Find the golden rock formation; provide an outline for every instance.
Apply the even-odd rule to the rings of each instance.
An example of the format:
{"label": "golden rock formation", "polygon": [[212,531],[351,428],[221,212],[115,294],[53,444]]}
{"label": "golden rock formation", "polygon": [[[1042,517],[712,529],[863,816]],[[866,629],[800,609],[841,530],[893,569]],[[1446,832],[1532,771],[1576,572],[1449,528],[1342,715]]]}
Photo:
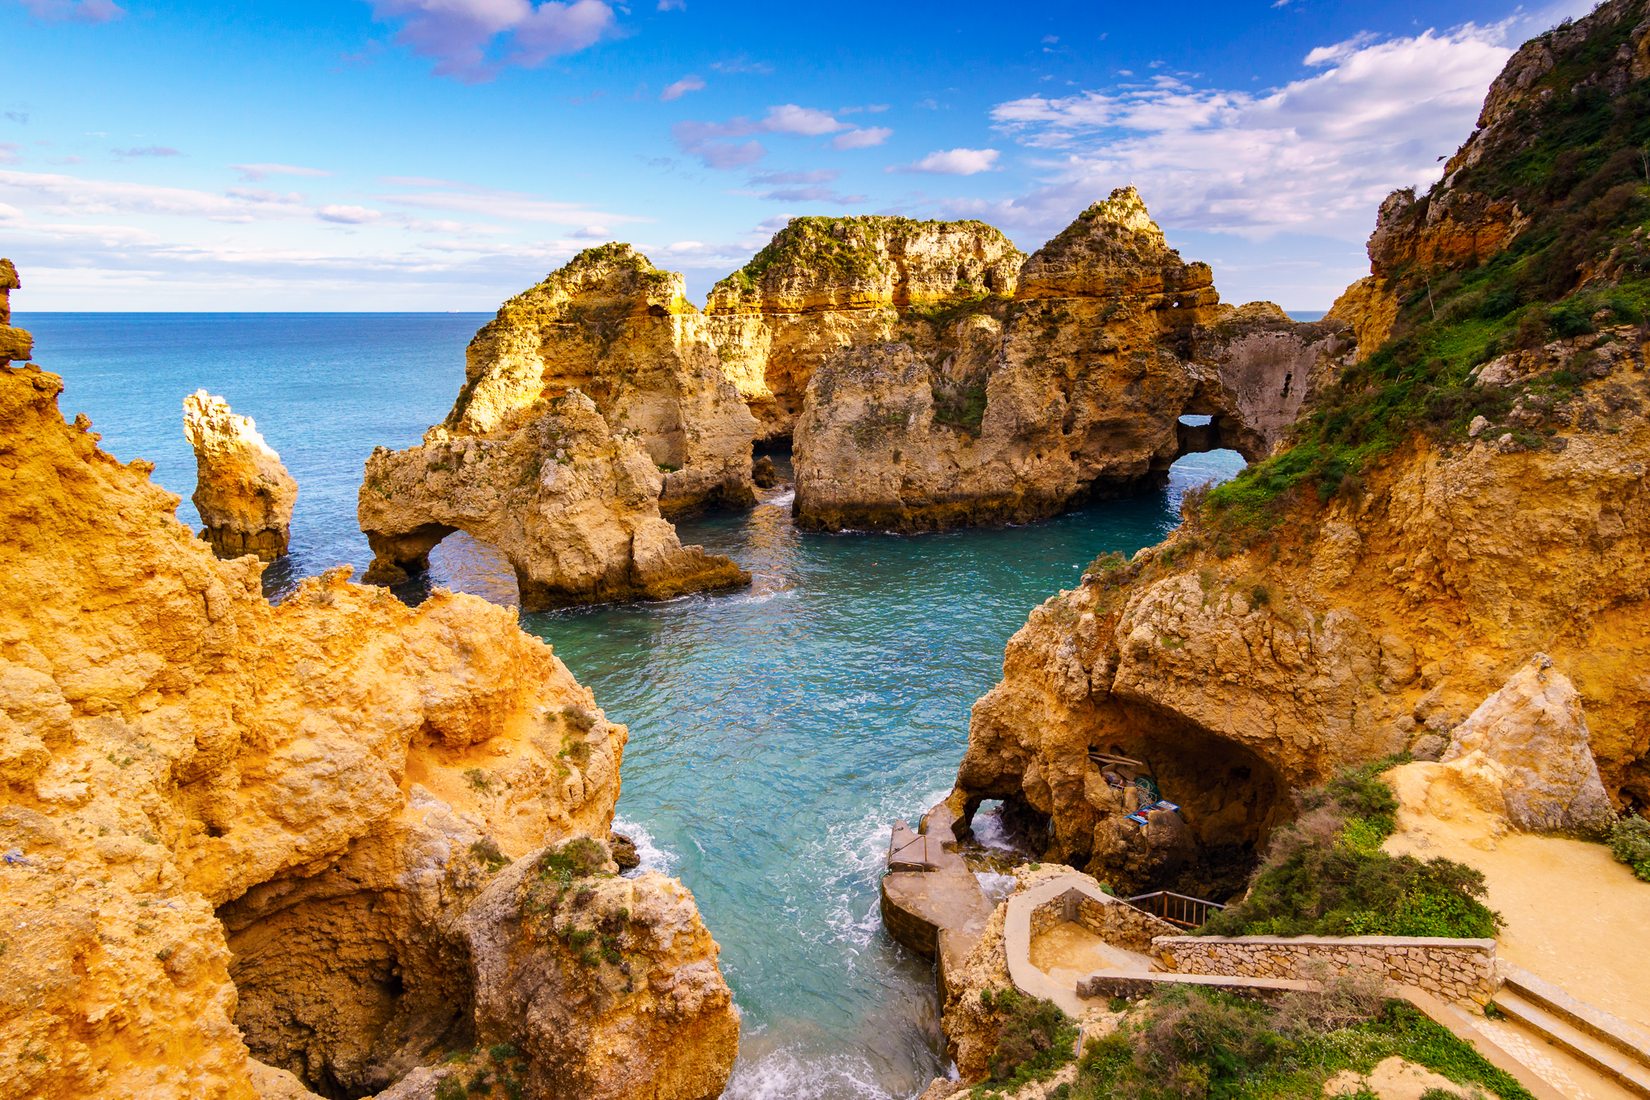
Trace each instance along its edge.
{"label": "golden rock formation", "polygon": [[[56,409],[61,380],[34,368],[0,368],[0,597],[0,875],[0,951],[0,1079],[14,1095],[61,1098],[301,1095],[300,1085],[371,1092],[411,1066],[473,1041],[474,950],[460,928],[466,907],[501,867],[546,845],[608,835],[626,730],[609,722],[546,645],[520,632],[510,612],[470,597],[438,594],[412,610],[380,590],[347,584],[347,569],[308,581],[277,608],[262,599],[256,560],[219,561],[174,518],[177,499],[148,481],[148,463],[121,464],[100,450],[84,419],[68,426]],[[636,940],[637,966],[681,969],[706,992],[701,1035],[720,1043],[684,1055],[726,1072],[735,1053],[726,1008],[715,1003],[715,948],[676,885],[638,880],[633,890],[658,896],[693,945],[654,961],[649,941]],[[635,1024],[620,1004],[591,1025],[589,1041],[619,1059]],[[539,980],[577,991],[585,975],[547,958]],[[672,1094],[637,1078],[636,1097]]]}
{"label": "golden rock formation", "polygon": [[690,592],[748,585],[751,577],[728,559],[679,543],[674,527],[659,514],[658,500],[663,478],[654,463],[630,438],[613,434],[591,399],[577,390],[534,404],[531,418],[480,437],[432,427],[422,446],[394,453],[380,447],[369,457],[358,506],[360,523],[376,556],[366,579],[391,584],[426,566],[430,550],[453,530],[464,530],[500,549],[515,569],[523,608],[534,610],[570,604],[638,599],[666,599]]}
{"label": "golden rock formation", "polygon": [[542,403],[576,388],[591,398],[613,432],[631,434],[665,475],[659,507],[670,517],[715,504],[744,505],[755,501],[751,484],[751,442],[758,427],[722,369],[704,317],[685,299],[682,275],[657,269],[629,245],[609,244],[583,252],[538,285],[508,300],[468,345],[465,385],[444,425],[454,434],[488,435],[518,427],[534,416]]}
{"label": "golden rock formation", "polygon": [[[1233,446],[1255,459],[1268,453],[1316,383],[1339,364],[1351,345],[1338,324],[1296,325],[1269,303],[1222,309],[1207,264],[1182,262],[1131,187],[1095,204],[1024,264],[1013,297],[976,298],[905,315],[887,336],[830,353],[814,365],[795,434],[796,516],[803,527],[914,530],[1041,519],[1092,497],[1122,493],[1163,479],[1174,460],[1189,451]],[[1207,425],[1181,424],[1185,414],[1211,416]]]}
{"label": "golden rock formation", "polygon": [[291,518],[299,487],[249,418],[233,414],[226,400],[199,390],[183,399],[183,430],[197,457],[197,486],[192,498],[204,524],[202,535],[221,559],[251,554],[266,562],[285,555],[289,543]]}
{"label": "golden rock formation", "polygon": [[32,349],[32,337],[28,332],[10,325],[11,313],[9,297],[11,291],[21,286],[15,267],[9,259],[0,258],[0,368],[12,361],[23,361],[29,359]]}
{"label": "golden rock formation", "polygon": [[1023,256],[999,230],[977,221],[941,222],[882,216],[838,218],[802,217],[793,219],[746,266],[719,282],[710,293],[705,312],[725,371],[761,421],[764,437],[783,437],[792,432],[814,369],[840,349],[890,340],[913,309],[924,313],[986,298],[1012,296]]}
{"label": "golden rock formation", "polygon": [[[1045,858],[1073,863],[1117,884],[1239,886],[1214,868],[1238,864],[1292,808],[1292,791],[1325,781],[1341,768],[1410,748],[1450,772],[1494,773],[1504,812],[1527,828],[1595,829],[1612,810],[1650,807],[1650,684],[1639,672],[1650,655],[1650,426],[1650,333],[1632,311],[1646,265],[1641,235],[1620,204],[1643,192],[1636,162],[1591,155],[1567,112],[1594,110],[1607,119],[1637,75],[1650,28],[1642,0],[1611,0],[1586,19],[1559,28],[1519,51],[1492,89],[1481,124],[1438,187],[1423,197],[1401,192],[1383,206],[1371,249],[1373,276],[1344,295],[1336,310],[1369,342],[1391,335],[1381,372],[1349,373],[1328,416],[1371,423],[1368,434],[1297,434],[1267,473],[1286,471],[1291,452],[1336,460],[1335,476],[1278,490],[1259,476],[1237,485],[1227,511],[1191,500],[1181,530],[1131,561],[1097,559],[1078,588],[1045,602],[1007,646],[1002,681],[976,704],[951,808],[966,819],[982,799],[1004,799],[1009,817],[1048,829]],[[1108,756],[1133,758],[1181,810],[1196,846],[1191,854],[1125,818],[1131,797],[1102,774]],[[1493,176],[1538,140],[1561,161],[1599,163],[1597,177],[1534,182],[1551,193],[1539,239],[1515,205],[1524,182]],[[1497,253],[1529,232],[1521,266]],[[1468,341],[1467,358],[1444,364],[1453,342]],[[1294,434],[1323,428],[1303,419]]]}

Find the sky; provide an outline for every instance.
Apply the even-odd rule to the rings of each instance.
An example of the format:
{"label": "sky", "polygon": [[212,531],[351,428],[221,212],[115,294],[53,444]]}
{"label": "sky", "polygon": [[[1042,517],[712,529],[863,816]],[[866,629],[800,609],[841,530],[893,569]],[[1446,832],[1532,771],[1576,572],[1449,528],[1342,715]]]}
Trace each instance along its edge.
{"label": "sky", "polygon": [[635,243],[659,266],[684,272],[697,301],[795,215],[871,213],[988,220],[1029,253],[1117,186],[1134,184],[1185,259],[1210,262],[1225,301],[1269,299],[1295,310],[1321,309],[1368,268],[1364,248],[1380,199],[1395,187],[1428,184],[1471,129],[1486,89],[1516,45],[1593,1],[1202,0],[1001,4],[838,0],[829,5],[705,0],[331,0],[213,4],[144,0],[0,0],[0,37],[8,63],[0,83],[0,249],[22,272],[17,310],[488,310],[584,249],[611,239]]}

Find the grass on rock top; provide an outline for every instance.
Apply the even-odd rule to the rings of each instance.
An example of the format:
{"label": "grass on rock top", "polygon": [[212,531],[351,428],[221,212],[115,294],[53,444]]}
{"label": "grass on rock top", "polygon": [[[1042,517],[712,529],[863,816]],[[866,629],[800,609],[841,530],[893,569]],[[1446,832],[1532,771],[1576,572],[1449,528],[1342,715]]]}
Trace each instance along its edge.
{"label": "grass on rock top", "polygon": [[[1298,491],[1314,490],[1321,501],[1357,481],[1373,461],[1420,433],[1436,439],[1460,439],[1476,415],[1493,422],[1506,413],[1514,396],[1501,388],[1476,386],[1472,369],[1506,351],[1593,332],[1601,324],[1643,324],[1650,315],[1650,82],[1640,80],[1613,96],[1594,79],[1627,40],[1634,20],[1627,19],[1590,36],[1558,56],[1555,70],[1517,107],[1508,132],[1475,165],[1440,183],[1410,211],[1414,218],[1449,190],[1515,202],[1530,222],[1506,250],[1482,264],[1458,270],[1408,269],[1391,274],[1401,307],[1391,340],[1343,374],[1294,429],[1290,447],[1208,494],[1205,504],[1209,517],[1229,527],[1265,529],[1281,520],[1283,502]],[[1573,391],[1577,379],[1555,376],[1536,380],[1537,387]],[[1542,436],[1528,433],[1518,442],[1540,447]]]}

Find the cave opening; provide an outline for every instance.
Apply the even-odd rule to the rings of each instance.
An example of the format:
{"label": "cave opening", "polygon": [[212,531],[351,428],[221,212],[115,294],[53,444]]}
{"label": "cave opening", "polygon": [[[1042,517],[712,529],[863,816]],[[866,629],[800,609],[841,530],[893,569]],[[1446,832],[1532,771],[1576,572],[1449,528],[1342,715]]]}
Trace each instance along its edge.
{"label": "cave opening", "polygon": [[414,605],[425,599],[438,587],[479,596],[501,606],[520,606],[520,592],[516,571],[504,554],[493,545],[462,530],[451,529],[428,551],[426,567],[411,573],[407,581],[393,587],[396,594]]}

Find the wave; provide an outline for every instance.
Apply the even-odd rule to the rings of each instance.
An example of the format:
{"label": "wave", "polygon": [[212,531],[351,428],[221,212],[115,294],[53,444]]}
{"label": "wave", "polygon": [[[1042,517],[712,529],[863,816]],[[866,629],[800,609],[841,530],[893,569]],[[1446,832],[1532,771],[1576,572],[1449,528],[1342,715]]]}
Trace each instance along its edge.
{"label": "wave", "polygon": [[876,1083],[876,1071],[868,1060],[845,1054],[817,1057],[804,1057],[789,1049],[779,1048],[751,1061],[736,1066],[723,1095],[728,1100],[893,1100],[893,1096]]}
{"label": "wave", "polygon": [[650,831],[640,824],[615,816],[611,830],[629,837],[635,845],[641,863],[632,873],[652,871],[671,875],[679,859],[676,855],[658,847]]}

